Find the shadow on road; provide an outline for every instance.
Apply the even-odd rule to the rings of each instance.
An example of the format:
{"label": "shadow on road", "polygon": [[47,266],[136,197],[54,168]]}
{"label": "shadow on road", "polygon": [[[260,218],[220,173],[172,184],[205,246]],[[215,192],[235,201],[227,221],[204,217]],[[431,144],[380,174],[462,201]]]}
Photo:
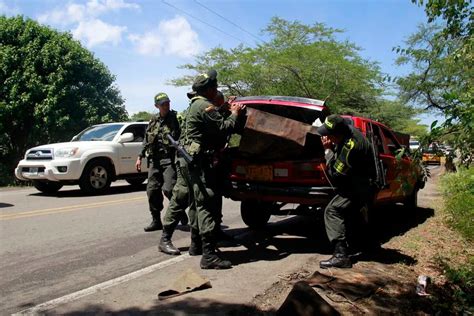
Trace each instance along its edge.
{"label": "shadow on road", "polygon": [[[140,185],[127,185],[113,186],[109,188],[106,192],[99,195],[114,195],[123,194],[141,191],[146,191],[146,184],[142,184]],[[87,197],[92,196],[83,192],[79,189],[74,189],[70,190],[62,190],[57,192],[53,194],[48,194],[40,192],[29,194],[32,196],[36,196],[64,198],[81,197]]]}
{"label": "shadow on road", "polygon": [[422,208],[420,207],[408,209],[401,205],[390,205],[383,209],[381,208],[375,210],[373,218],[374,222],[372,226],[373,233],[376,237],[379,243],[384,243],[389,241],[392,237],[401,235],[413,228],[425,222],[426,220],[434,215],[434,210],[430,208]]}
{"label": "shadow on road", "polygon": [[15,206],[13,204],[7,203],[0,203],[0,208],[3,208]]}
{"label": "shadow on road", "polygon": [[[220,248],[223,256],[235,265],[263,260],[278,260],[294,253],[315,253],[328,255],[333,252],[326,236],[323,220],[321,216],[310,217],[306,216],[294,216],[275,222],[270,223],[262,230],[253,230],[248,228],[230,229],[226,231],[235,237],[246,249],[228,251],[224,248]],[[403,234],[426,221],[430,217],[434,215],[434,209],[425,208],[407,209],[401,205],[395,205],[375,210],[370,227],[359,224],[358,229],[363,232],[358,234],[366,244],[379,245],[386,243],[392,238]],[[355,256],[355,261],[373,261],[388,264],[400,263],[411,265],[415,263],[415,259],[399,252],[399,250],[373,247],[370,252],[366,251],[363,256]],[[358,242],[360,247],[361,242],[359,238]]]}
{"label": "shadow on road", "polygon": [[182,297],[179,301],[170,300],[170,301],[156,301],[153,307],[148,309],[133,308],[118,310],[112,310],[104,305],[90,305],[80,310],[62,314],[65,315],[73,316],[80,315],[158,315],[162,316],[173,315],[226,315],[233,316],[256,315],[273,315],[273,312],[263,312],[253,306],[241,304],[229,304],[206,299],[186,298]]}

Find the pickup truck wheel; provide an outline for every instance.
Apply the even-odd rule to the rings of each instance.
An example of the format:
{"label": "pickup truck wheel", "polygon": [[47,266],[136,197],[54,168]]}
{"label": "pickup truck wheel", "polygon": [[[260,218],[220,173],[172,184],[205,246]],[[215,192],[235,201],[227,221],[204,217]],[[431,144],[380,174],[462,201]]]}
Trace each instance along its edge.
{"label": "pickup truck wheel", "polygon": [[42,181],[34,180],[33,182],[33,186],[39,191],[47,194],[51,194],[55,193],[61,189],[63,185],[62,184],[58,182],[46,181]]}
{"label": "pickup truck wheel", "polygon": [[112,169],[109,162],[105,160],[93,160],[87,164],[84,170],[80,179],[79,183],[80,189],[89,194],[100,194],[104,192],[109,188],[111,183]]}
{"label": "pickup truck wheel", "polygon": [[133,186],[138,186],[142,184],[147,178],[132,178],[130,179],[126,179],[126,182]]}
{"label": "pickup truck wheel", "polygon": [[247,200],[241,202],[241,216],[244,223],[249,227],[255,229],[261,228],[265,226],[269,219],[271,215],[271,203],[266,203],[255,200]]}

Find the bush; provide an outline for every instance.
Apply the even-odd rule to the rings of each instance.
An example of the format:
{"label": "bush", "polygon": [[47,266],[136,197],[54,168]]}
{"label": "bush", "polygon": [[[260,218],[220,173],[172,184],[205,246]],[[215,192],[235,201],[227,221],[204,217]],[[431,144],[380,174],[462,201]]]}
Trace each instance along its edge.
{"label": "bush", "polygon": [[[474,168],[468,169],[461,169],[456,173],[445,174],[441,179],[441,191],[442,189],[445,205],[445,211],[450,215],[448,221],[453,228],[460,232],[463,237],[469,242],[474,241]],[[446,276],[452,285],[453,294],[452,298],[454,306],[460,306],[460,315],[463,311],[467,311],[472,314],[472,307],[474,303],[474,258],[469,258],[465,264],[453,266],[446,262],[441,262],[441,265],[446,274]]]}
{"label": "bush", "polygon": [[457,172],[444,175],[441,180],[441,187],[445,203],[445,210],[450,215],[449,224],[455,229],[461,233],[463,237],[470,241],[474,241],[474,168],[468,169],[461,169]]}
{"label": "bush", "polygon": [[449,287],[450,299],[444,299],[445,303],[449,301],[449,307],[451,310],[452,314],[463,315],[463,311],[467,315],[471,315],[474,311],[474,258],[470,258],[465,265],[454,267],[445,260],[440,260],[440,266],[442,267],[449,282]]}

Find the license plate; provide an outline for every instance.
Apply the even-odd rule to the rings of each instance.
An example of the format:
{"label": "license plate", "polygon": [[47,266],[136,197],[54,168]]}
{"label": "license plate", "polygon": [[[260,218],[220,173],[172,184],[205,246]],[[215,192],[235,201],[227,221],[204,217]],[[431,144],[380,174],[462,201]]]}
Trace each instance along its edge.
{"label": "license plate", "polygon": [[38,168],[36,167],[30,167],[29,169],[29,173],[36,174],[38,174]]}
{"label": "license plate", "polygon": [[247,169],[247,179],[257,181],[269,181],[273,180],[273,167],[271,166],[265,165],[263,166],[248,166]]}

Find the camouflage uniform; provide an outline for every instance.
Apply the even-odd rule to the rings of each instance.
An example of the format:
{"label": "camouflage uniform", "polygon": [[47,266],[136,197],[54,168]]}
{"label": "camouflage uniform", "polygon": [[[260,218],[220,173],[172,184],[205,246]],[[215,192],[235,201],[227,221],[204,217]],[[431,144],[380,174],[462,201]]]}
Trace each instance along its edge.
{"label": "camouflage uniform", "polygon": [[318,128],[318,132],[323,135],[340,135],[341,141],[335,146],[334,151],[330,150],[326,151],[327,170],[332,184],[336,190],[336,194],[326,207],[324,215],[326,231],[330,242],[334,244],[335,248],[334,256],[329,260],[320,262],[321,268],[336,267],[347,268],[352,266],[347,253],[347,219],[354,216],[368,202],[371,192],[371,178],[374,174],[374,167],[373,154],[368,140],[363,136],[361,132],[343,120],[341,116],[331,115],[326,119],[325,123],[322,127]]}
{"label": "camouflage uniform", "polygon": [[347,135],[342,144],[336,145],[335,152],[331,152],[326,156],[329,175],[333,184],[336,188],[336,195],[326,207],[325,216],[326,229],[328,237],[331,242],[347,240],[345,218],[345,213],[359,211],[367,201],[371,193],[370,178],[373,173],[373,155],[368,140],[354,126],[349,126],[350,134]]}
{"label": "camouflage uniform", "polygon": [[165,135],[170,134],[173,138],[178,139],[181,133],[176,111],[170,111],[165,117],[161,117],[159,113],[151,120],[146,131],[142,152],[140,153],[139,157],[146,157],[149,165],[147,189],[147,194],[149,203],[149,207],[153,220],[152,224],[144,230],[149,231],[161,228],[161,222],[160,213],[163,208],[163,194],[169,199],[171,199],[172,191],[176,181],[175,150],[171,145]]}
{"label": "camouflage uniform", "polygon": [[192,89],[197,92],[196,96],[192,97],[186,115],[180,142],[188,153],[193,157],[193,164],[189,165],[184,159],[178,156],[177,160],[178,174],[177,182],[173,191],[173,195],[166,213],[160,250],[172,254],[178,254],[174,252],[165,250],[172,250],[170,238],[178,222],[166,220],[173,217],[172,214],[180,211],[183,206],[184,197],[189,196],[190,207],[189,212],[191,231],[191,241],[190,254],[195,255],[200,254],[202,249],[201,268],[230,268],[230,262],[221,260],[215,253],[215,238],[214,233],[220,209],[221,196],[218,192],[218,185],[216,169],[212,159],[214,152],[222,147],[222,136],[230,133],[234,127],[238,114],[232,114],[225,118],[219,113],[218,108],[212,101],[201,95],[198,90],[212,83],[217,87],[216,75],[215,70],[197,77]]}

